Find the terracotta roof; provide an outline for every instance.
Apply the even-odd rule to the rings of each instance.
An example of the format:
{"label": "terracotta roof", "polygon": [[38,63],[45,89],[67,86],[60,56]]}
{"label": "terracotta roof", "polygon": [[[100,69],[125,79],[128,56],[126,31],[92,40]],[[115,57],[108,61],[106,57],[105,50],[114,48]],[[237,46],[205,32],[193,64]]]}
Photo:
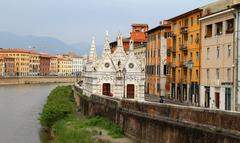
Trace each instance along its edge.
{"label": "terracotta roof", "polygon": [[146,33],[150,33],[155,31],[158,30],[166,28],[171,28],[171,25],[170,24],[166,24],[164,25],[160,25],[151,29],[146,32]]}
{"label": "terracotta roof", "polygon": [[35,54],[39,54],[36,50],[32,50],[20,49],[6,49],[0,48],[0,52],[7,52],[20,53],[26,53]]}
{"label": "terracotta roof", "polygon": [[148,28],[148,24],[132,24],[132,26],[147,26]]}
{"label": "terracotta roof", "polygon": [[192,10],[177,16],[170,19],[167,21],[171,21],[182,18],[183,17],[187,16],[194,13],[202,11],[202,9],[198,8]]}

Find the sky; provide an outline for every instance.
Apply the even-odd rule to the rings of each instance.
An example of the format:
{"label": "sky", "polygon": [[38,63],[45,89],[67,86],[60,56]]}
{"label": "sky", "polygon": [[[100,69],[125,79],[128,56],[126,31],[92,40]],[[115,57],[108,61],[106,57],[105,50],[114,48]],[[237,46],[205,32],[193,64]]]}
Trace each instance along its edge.
{"label": "sky", "polygon": [[108,30],[111,40],[115,40],[117,33],[120,32],[125,36],[129,36],[131,28],[131,24],[136,23],[145,23],[149,24],[150,29],[160,24],[159,21],[173,17],[185,12],[215,1],[216,0],[0,0],[0,31],[7,32],[11,32],[18,35],[26,35],[47,36],[59,39],[69,44],[83,42],[90,42],[93,36],[95,37],[97,43],[102,44],[105,36],[105,31]]}

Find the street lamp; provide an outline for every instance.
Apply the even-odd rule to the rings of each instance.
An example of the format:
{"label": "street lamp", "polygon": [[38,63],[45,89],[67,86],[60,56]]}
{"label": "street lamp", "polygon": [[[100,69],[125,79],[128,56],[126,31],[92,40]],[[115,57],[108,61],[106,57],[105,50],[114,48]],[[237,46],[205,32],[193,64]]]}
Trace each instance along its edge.
{"label": "street lamp", "polygon": [[124,84],[123,82],[124,89],[123,94],[123,98],[125,98],[125,81],[126,71],[127,73],[126,68],[123,68],[122,74],[123,72],[123,78]]}
{"label": "street lamp", "polygon": [[[187,64],[188,69],[189,69],[191,74],[190,75],[190,79],[191,79],[192,74],[193,62],[192,60],[189,60]],[[192,94],[192,85],[191,84],[192,84],[190,80],[190,88],[191,89],[190,92],[191,96],[190,94],[191,98],[191,103],[192,101],[192,95],[194,93],[195,95],[195,87],[193,87],[193,92]],[[187,100],[189,100],[188,98]]]}

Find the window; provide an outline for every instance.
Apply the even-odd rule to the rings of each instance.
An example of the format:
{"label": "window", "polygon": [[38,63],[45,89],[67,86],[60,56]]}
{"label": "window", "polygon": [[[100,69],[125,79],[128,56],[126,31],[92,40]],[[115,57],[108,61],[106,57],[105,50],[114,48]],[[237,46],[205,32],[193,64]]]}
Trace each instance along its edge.
{"label": "window", "polygon": [[178,54],[178,59],[180,63],[180,54]]}
{"label": "window", "polygon": [[200,22],[199,20],[200,16],[198,14],[197,16],[197,20],[196,18],[197,22],[198,26]]}
{"label": "window", "polygon": [[176,34],[176,22],[173,27],[174,34]]}
{"label": "window", "polygon": [[199,78],[199,72],[200,71],[196,70],[196,80],[200,79]]}
{"label": "window", "polygon": [[199,35],[199,33],[196,34],[196,39],[195,40],[196,44],[199,44],[200,41],[198,40],[200,40]]}
{"label": "window", "polygon": [[227,70],[227,80],[230,81],[231,79],[231,69],[229,67]]}
{"label": "window", "polygon": [[219,69],[216,69],[216,79],[219,80],[220,73]]}
{"label": "window", "polygon": [[190,38],[190,43],[193,44],[193,35],[191,35]]}
{"label": "window", "polygon": [[190,56],[190,60],[192,60],[193,55],[191,51]]}
{"label": "window", "polygon": [[219,58],[220,54],[220,49],[218,45],[217,47],[217,58]]}
{"label": "window", "polygon": [[230,34],[233,33],[234,29],[234,19],[229,19],[231,20],[227,20],[226,25],[226,34]]}
{"label": "window", "polygon": [[209,69],[206,69],[207,80],[209,80]]}
{"label": "window", "polygon": [[207,48],[207,60],[209,60],[209,56],[210,48]]}
{"label": "window", "polygon": [[160,84],[158,82],[157,87],[157,92],[160,92]]}
{"label": "window", "polygon": [[164,65],[164,75],[167,75],[167,65]]}
{"label": "window", "polygon": [[198,62],[199,58],[199,52],[196,52],[196,59]]}
{"label": "window", "polygon": [[185,27],[188,27],[188,18],[186,16],[185,21]]}
{"label": "window", "polygon": [[178,38],[179,44],[183,43],[181,41],[181,37]]}
{"label": "window", "polygon": [[217,23],[216,24],[216,35],[222,35],[223,33],[223,23],[221,22]]}
{"label": "window", "polygon": [[206,31],[205,38],[212,37],[212,25],[207,25],[206,27]]}
{"label": "window", "polygon": [[193,17],[191,17],[191,26],[193,26],[193,21],[194,23]]}
{"label": "window", "polygon": [[227,110],[231,110],[231,88],[225,88],[225,109]]}
{"label": "window", "polygon": [[178,78],[180,81],[180,70],[178,70]]}
{"label": "window", "polygon": [[228,45],[228,58],[232,57],[231,56],[231,45]]}

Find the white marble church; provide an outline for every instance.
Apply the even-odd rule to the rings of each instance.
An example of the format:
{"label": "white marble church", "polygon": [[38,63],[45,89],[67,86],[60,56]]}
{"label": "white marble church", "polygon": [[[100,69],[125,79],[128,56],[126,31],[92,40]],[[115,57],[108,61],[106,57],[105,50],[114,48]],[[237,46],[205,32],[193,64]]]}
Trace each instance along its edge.
{"label": "white marble church", "polygon": [[122,39],[122,35],[120,33],[117,38],[117,42],[118,46],[114,53],[111,53],[109,42],[108,33],[106,36],[103,50],[102,55],[99,59],[97,56],[96,49],[96,45],[94,39],[92,41],[90,52],[83,74],[83,82],[82,86],[83,90],[83,93],[89,96],[93,94],[105,96],[110,96],[116,98],[122,99],[123,98],[140,100],[144,100],[144,95],[145,73],[144,69],[141,63],[136,58],[133,51],[133,41],[130,41],[130,46],[128,55],[124,52]]}

